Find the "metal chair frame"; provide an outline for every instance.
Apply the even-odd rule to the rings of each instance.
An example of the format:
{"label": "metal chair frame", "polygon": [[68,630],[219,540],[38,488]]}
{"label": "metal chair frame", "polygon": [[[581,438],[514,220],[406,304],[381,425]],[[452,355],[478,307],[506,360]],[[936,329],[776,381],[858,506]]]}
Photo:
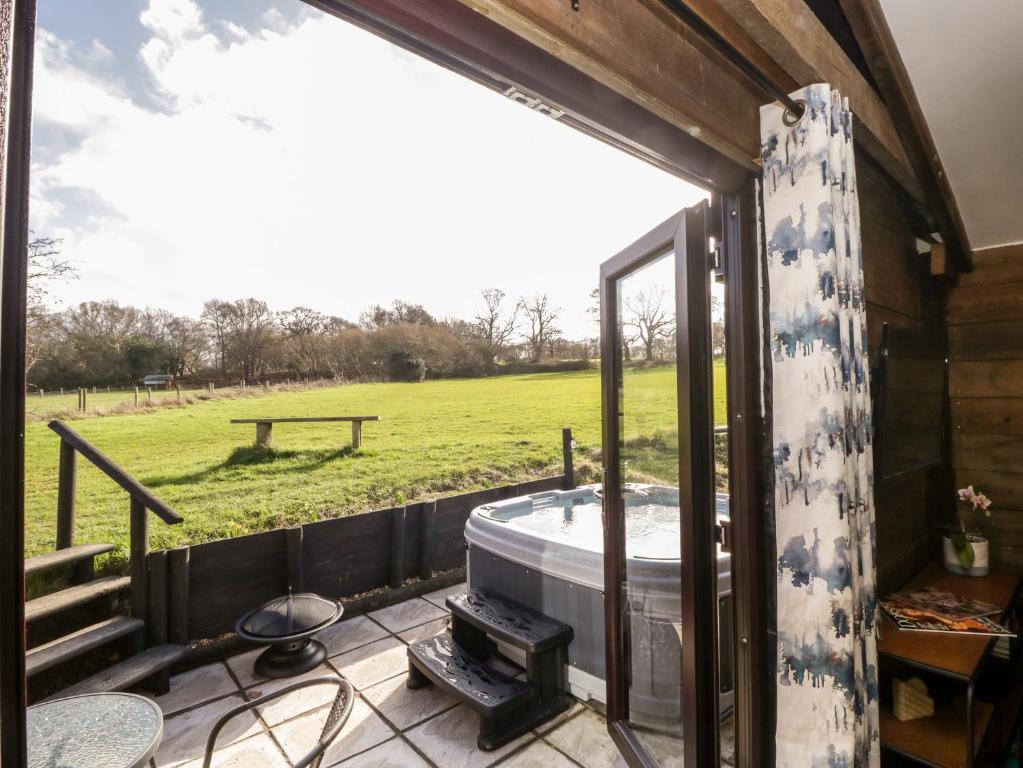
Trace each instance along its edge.
{"label": "metal chair frame", "polygon": [[210,768],[218,737],[223,728],[237,716],[297,690],[317,685],[334,684],[338,685],[338,691],[331,708],[316,746],[294,764],[294,768],[318,768],[326,751],[340,733],[350,716],[354,700],[354,688],[348,681],[336,675],[329,675],[294,683],[279,690],[235,707],[219,719],[211,732],[207,742],[203,768]]}

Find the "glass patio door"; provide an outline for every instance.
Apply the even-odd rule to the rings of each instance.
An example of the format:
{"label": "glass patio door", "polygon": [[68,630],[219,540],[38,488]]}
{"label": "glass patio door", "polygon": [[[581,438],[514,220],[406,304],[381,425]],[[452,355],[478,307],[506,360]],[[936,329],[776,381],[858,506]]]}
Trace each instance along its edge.
{"label": "glass patio door", "polygon": [[609,731],[631,767],[717,765],[718,732],[715,510],[710,307],[710,269],[707,202],[679,212],[601,266],[601,333],[604,473],[605,609]]}

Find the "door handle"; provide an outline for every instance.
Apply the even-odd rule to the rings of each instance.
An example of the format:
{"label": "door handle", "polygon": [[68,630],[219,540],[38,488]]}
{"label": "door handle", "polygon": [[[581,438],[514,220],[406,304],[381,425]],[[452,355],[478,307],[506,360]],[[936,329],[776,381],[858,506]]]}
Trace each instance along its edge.
{"label": "door handle", "polygon": [[715,525],[715,540],[720,545],[722,553],[731,553],[732,541],[731,520],[725,519]]}

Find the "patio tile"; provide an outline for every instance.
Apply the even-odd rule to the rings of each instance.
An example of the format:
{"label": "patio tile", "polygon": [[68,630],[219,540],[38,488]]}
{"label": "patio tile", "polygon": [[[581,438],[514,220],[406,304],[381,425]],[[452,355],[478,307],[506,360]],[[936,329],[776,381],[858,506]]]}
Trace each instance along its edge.
{"label": "patio tile", "polygon": [[[282,755],[278,747],[267,734],[259,734],[216,751],[211,764],[212,768],[251,768],[256,765],[265,768],[289,768],[289,764]],[[203,758],[186,763],[182,768],[202,768]]]}
{"label": "patio tile", "polygon": [[[328,749],[323,761],[324,766],[332,765],[353,755],[367,750],[392,738],[396,733],[363,701],[356,697],[350,717],[340,734]],[[319,738],[330,707],[325,707],[274,727],[272,731],[290,759],[294,762],[313,747]]]}
{"label": "patio tile", "polygon": [[536,741],[512,757],[507,761],[501,764],[500,768],[577,768],[576,764],[548,744],[542,741]]}
{"label": "patio tile", "polygon": [[432,686],[412,691],[406,687],[407,676],[401,675],[372,686],[363,691],[363,696],[371,704],[388,720],[400,730],[404,730],[456,705],[456,700]]}
{"label": "patio tile", "polygon": [[399,632],[428,622],[446,615],[446,611],[436,605],[421,598],[415,598],[369,613],[370,617],[392,632]]}
{"label": "patio tile", "polygon": [[556,728],[585,709],[585,706],[577,700],[572,699],[572,703],[566,711],[535,729],[533,731],[539,735],[547,733]]}
{"label": "patio tile", "polygon": [[[337,694],[337,686],[325,683],[321,685],[312,686],[288,693],[277,699],[257,708],[258,713],[268,725],[272,726],[319,708],[333,701]],[[245,695],[250,700],[272,693],[295,683],[328,675],[336,675],[335,671],[325,664],[309,672],[295,677],[271,680],[265,680],[246,690]]]}
{"label": "patio tile", "polygon": [[404,642],[410,644],[414,642],[441,634],[448,630],[448,617],[442,617],[397,634],[397,637]]}
{"label": "patio tile", "polygon": [[332,658],[328,661],[334,667],[360,691],[387,679],[407,672],[408,665],[407,656],[407,647],[394,637],[389,637]]}
{"label": "patio tile", "polygon": [[266,679],[256,675],[253,668],[256,658],[265,650],[266,646],[262,646],[228,658],[225,661],[228,667],[238,680],[240,684],[244,689],[256,683],[264,681]]}
{"label": "patio tile", "polygon": [[153,698],[167,717],[182,710],[194,707],[225,695],[238,692],[239,688],[223,663],[217,662],[171,677],[170,690],[167,694]]}
{"label": "patio tile", "polygon": [[463,582],[458,584],[429,593],[423,596],[424,599],[446,610],[445,601],[448,596],[462,594],[468,590],[466,582]]}
{"label": "patio tile", "polygon": [[396,737],[368,751],[339,763],[344,768],[433,768],[425,761],[407,744],[399,738]]}
{"label": "patio tile", "polygon": [[358,616],[333,625],[314,636],[327,647],[328,656],[334,656],[346,652],[388,636],[388,631],[367,617],[363,616]]}
{"label": "patio tile", "polygon": [[[170,768],[203,756],[208,737],[216,721],[229,710],[244,702],[241,694],[227,697],[170,718],[165,721],[164,736],[156,756],[157,765],[161,768]],[[226,746],[247,737],[263,732],[262,726],[252,712],[244,712],[224,727],[217,744]]]}
{"label": "patio tile", "polygon": [[405,736],[436,765],[453,768],[486,768],[534,738],[530,733],[497,750],[486,752],[479,750],[476,744],[479,728],[478,719],[475,713],[462,704],[406,732]]}
{"label": "patio tile", "polygon": [[588,710],[568,720],[545,735],[543,738],[586,768],[626,768],[626,764],[617,749],[606,730],[606,721],[594,712]]}
{"label": "patio tile", "polygon": [[684,760],[682,753],[683,745],[679,738],[661,734],[648,732],[640,734],[640,739],[645,748],[649,751],[659,767],[668,768],[683,768]]}

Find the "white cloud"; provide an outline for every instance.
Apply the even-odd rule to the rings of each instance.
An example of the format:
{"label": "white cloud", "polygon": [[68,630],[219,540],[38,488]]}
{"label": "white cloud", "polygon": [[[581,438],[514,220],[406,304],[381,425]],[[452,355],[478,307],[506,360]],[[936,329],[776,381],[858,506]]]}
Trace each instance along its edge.
{"label": "white cloud", "polygon": [[[207,20],[192,0],[152,0],[140,19],[152,35],[141,50],[141,63],[167,109],[157,112],[133,102],[113,80],[102,80],[77,67],[68,44],[41,29],[35,99],[37,136],[47,139],[34,170],[32,219],[34,231],[65,238],[65,254],[81,263],[82,278],[62,291],[66,302],[107,297],[196,315],[204,299],[258,295],[277,307],[303,304],[352,318],[369,304],[398,298],[423,303],[438,315],[471,316],[481,288],[496,284],[513,296],[546,290],[566,309],[563,329],[575,336],[594,332],[583,311],[600,262],[676,210],[702,196],[693,187],[356,29],[326,14],[309,14],[290,27],[279,19],[256,33]],[[71,189],[95,204],[84,210],[62,203]]]}

